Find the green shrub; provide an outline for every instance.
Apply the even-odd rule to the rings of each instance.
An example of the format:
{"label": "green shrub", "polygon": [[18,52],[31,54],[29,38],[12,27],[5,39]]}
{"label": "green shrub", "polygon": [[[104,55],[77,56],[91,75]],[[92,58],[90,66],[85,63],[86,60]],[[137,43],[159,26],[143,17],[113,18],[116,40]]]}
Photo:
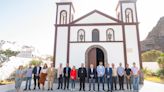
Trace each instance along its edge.
{"label": "green shrub", "polygon": [[145,75],[152,76],[154,76],[156,74],[150,70],[146,68],[143,68],[142,71]]}
{"label": "green shrub", "polygon": [[161,51],[155,50],[150,50],[152,51],[147,51],[143,53],[142,53],[141,57],[142,55],[142,61],[147,62],[155,62],[156,61],[158,57],[161,57],[159,56],[163,53]]}
{"label": "green shrub", "polygon": [[19,54],[21,52],[15,51],[13,51],[9,49],[4,50],[6,51],[0,50],[0,54],[3,54],[8,57],[15,56]]}
{"label": "green shrub", "polygon": [[35,65],[43,63],[41,62],[43,61],[34,59],[30,61],[30,65],[31,64],[35,66]]}
{"label": "green shrub", "polygon": [[164,77],[164,68],[157,71],[157,76],[160,77]]}
{"label": "green shrub", "polygon": [[160,68],[164,68],[164,52],[163,55],[162,53],[160,57],[157,57],[159,58],[155,61],[157,61],[160,67]]}

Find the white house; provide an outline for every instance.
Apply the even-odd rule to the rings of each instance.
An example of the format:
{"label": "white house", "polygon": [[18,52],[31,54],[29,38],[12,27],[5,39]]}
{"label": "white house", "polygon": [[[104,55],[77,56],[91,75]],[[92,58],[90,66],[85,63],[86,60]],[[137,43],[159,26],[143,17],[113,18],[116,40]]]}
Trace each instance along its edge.
{"label": "white house", "polygon": [[116,10],[117,18],[115,18],[100,11],[96,10],[94,10],[83,16],[75,20],[74,21],[75,8],[72,3],[71,0],[60,0],[62,1],[56,3],[57,8],[56,13],[55,35],[54,54],[54,62],[55,66],[58,66],[60,62],[64,64],[68,63],[72,66],[75,65],[76,67],[80,67],[81,63],[84,63],[88,68],[91,63],[95,65],[96,67],[101,60],[104,64],[111,63],[109,64],[114,63],[117,67],[120,62],[124,65],[128,63],[128,64],[132,65],[133,62],[137,62],[136,63],[138,67],[142,67],[141,57],[140,52],[140,47],[139,30],[138,26],[139,24],[137,16],[137,12],[136,5],[137,0],[119,0],[117,7],[116,5]]}

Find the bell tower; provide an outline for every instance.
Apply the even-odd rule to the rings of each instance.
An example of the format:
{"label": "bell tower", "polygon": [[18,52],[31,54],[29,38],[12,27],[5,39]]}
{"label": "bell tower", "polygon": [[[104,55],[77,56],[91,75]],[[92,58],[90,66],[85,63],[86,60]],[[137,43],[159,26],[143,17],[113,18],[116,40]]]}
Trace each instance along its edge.
{"label": "bell tower", "polygon": [[56,3],[57,8],[56,9],[56,23],[57,25],[61,25],[68,24],[74,20],[74,16],[75,10],[73,5],[72,0],[60,0],[60,1]]}
{"label": "bell tower", "polygon": [[119,0],[118,4],[116,8],[116,11],[118,19],[124,22],[125,23],[138,23],[137,13],[136,4],[137,0]]}

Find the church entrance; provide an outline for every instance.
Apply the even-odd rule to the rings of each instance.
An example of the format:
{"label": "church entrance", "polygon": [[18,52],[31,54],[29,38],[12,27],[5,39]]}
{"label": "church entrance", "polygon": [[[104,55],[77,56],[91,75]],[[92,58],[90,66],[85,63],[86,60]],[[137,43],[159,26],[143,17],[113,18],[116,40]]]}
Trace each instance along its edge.
{"label": "church entrance", "polygon": [[93,64],[94,66],[95,67],[99,65],[99,62],[103,62],[103,65],[105,65],[104,57],[104,53],[102,49],[98,48],[93,48],[89,50],[88,55],[88,62],[86,66],[87,66],[88,69],[90,66],[90,64]]}

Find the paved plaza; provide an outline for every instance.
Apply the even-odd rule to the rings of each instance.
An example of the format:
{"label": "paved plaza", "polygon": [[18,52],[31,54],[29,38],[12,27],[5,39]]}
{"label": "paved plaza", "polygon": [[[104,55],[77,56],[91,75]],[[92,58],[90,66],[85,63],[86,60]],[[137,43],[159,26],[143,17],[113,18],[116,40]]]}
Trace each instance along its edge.
{"label": "paved plaza", "polygon": [[[140,89],[139,92],[164,92],[164,84],[154,83],[149,81],[145,81],[144,84],[145,85],[140,85]],[[33,91],[35,90],[27,91],[23,91],[24,85],[25,87],[25,82],[23,82],[21,89],[22,91],[20,92],[73,92],[70,90],[57,90],[57,85],[55,82],[54,86],[54,90],[52,91],[47,91],[47,90],[46,86],[44,91],[42,90],[35,89],[37,90]],[[11,85],[4,85],[0,86],[0,92],[15,92],[14,89],[14,84],[9,84]],[[125,88],[124,86],[125,90],[123,91],[112,91],[115,92],[133,92],[135,91],[126,90],[126,86]],[[76,83],[76,88],[74,92],[80,92],[78,91],[79,89],[79,83]],[[84,92],[89,92],[88,90],[89,88],[87,87],[89,87],[87,83],[86,84],[86,91]],[[105,86],[106,88],[104,89],[107,89],[106,84]],[[100,90],[99,92],[104,92]],[[116,86],[119,88],[119,85]],[[93,92],[93,91],[89,91],[91,92]],[[97,84],[96,87],[97,89]],[[81,92],[83,92],[82,90]]]}

